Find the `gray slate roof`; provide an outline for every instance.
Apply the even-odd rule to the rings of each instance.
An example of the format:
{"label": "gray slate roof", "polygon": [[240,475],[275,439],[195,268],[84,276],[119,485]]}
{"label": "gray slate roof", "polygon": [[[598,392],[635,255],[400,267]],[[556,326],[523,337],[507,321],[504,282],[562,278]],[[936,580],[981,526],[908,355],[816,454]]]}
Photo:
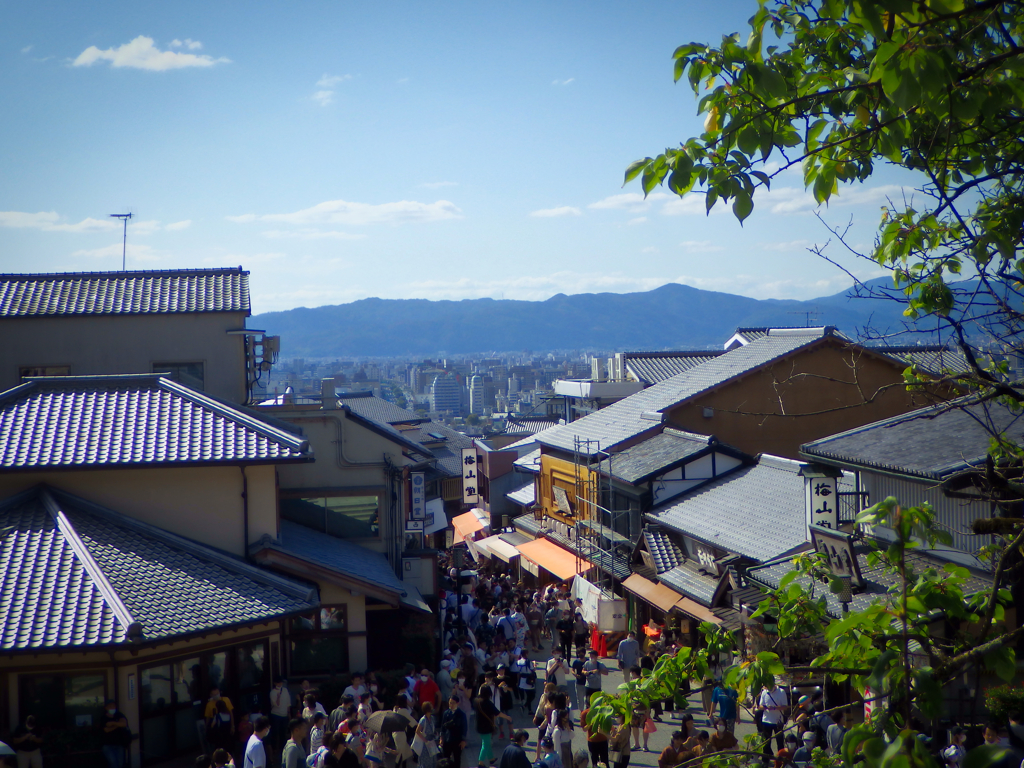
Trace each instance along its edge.
{"label": "gray slate roof", "polygon": [[887,346],[871,347],[876,351],[917,366],[925,371],[936,373],[948,372],[967,372],[970,367],[965,357],[958,349],[935,345],[910,345],[908,346]]}
{"label": "gray slate roof", "polygon": [[659,473],[672,469],[699,455],[715,448],[722,449],[737,455],[743,455],[735,449],[719,444],[713,436],[701,435],[667,427],[662,433],[653,436],[616,454],[610,459],[605,459],[599,464],[598,471],[607,476],[610,472],[613,477],[632,484],[640,483]]}
{"label": "gray slate roof", "polygon": [[531,481],[514,491],[507,493],[505,497],[522,506],[528,506],[534,504],[536,500],[535,493],[535,483]]}
{"label": "gray slate roof", "polygon": [[510,416],[506,420],[505,427],[502,433],[507,435],[516,436],[527,436],[532,435],[549,428],[557,424],[559,420],[556,418],[519,418]]}
{"label": "gray slate roof", "polygon": [[990,434],[985,427],[1006,435],[1020,443],[1024,442],[1024,415],[1013,413],[996,403],[959,407],[954,403],[931,407],[874,423],[815,441],[801,446],[801,455],[816,460],[853,467],[871,468],[933,480],[941,480],[963,469],[983,463],[989,448]]}
{"label": "gray slate roof", "polygon": [[337,396],[339,403],[345,405],[353,412],[372,420],[392,425],[399,424],[415,424],[424,422],[429,420],[414,411],[400,407],[394,403],[379,397],[374,396],[371,392],[358,392],[354,393],[344,393]]}
{"label": "gray slate roof", "polygon": [[[899,574],[887,573],[881,565],[870,566],[866,557],[871,550],[867,544],[862,543],[855,546],[859,568],[865,583],[864,590],[854,594],[849,610],[856,611],[865,609],[875,600],[884,596],[898,582]],[[794,568],[791,555],[747,570],[747,578],[751,583],[773,589],[777,588],[782,578]],[[931,556],[920,550],[907,551],[907,562],[918,572],[931,567],[940,571],[947,561]],[[973,594],[989,589],[991,585],[991,575],[980,571],[972,571],[965,585],[965,594]],[[816,583],[814,593],[817,597],[825,596],[829,615],[836,619],[842,617],[842,605],[826,585]],[[806,588],[811,587],[811,580],[805,577],[799,577],[795,580]]]}
{"label": "gray slate roof", "polygon": [[237,558],[51,488],[39,486],[0,503],[0,529],[6,529],[0,541],[0,610],[5,618],[0,629],[0,650],[53,650],[131,642],[129,628],[140,624],[139,639],[146,642],[167,641],[186,635],[276,619],[313,608],[317,603],[315,590],[254,567]]}
{"label": "gray slate roof", "polygon": [[[540,432],[535,437],[541,444],[567,451],[574,451],[574,437],[599,441],[601,450],[609,450],[646,432],[661,431],[661,423],[641,417],[645,413],[665,411],[700,393],[739,377],[804,347],[817,343],[827,336],[838,336],[832,328],[805,328],[799,329],[771,330],[764,336],[628,397],[574,422]],[[591,456],[599,449],[594,444]]]}
{"label": "gray slate roof", "polygon": [[201,464],[275,463],[313,458],[307,441],[256,417],[157,374],[133,374],[127,375],[35,378],[0,395],[0,471],[49,468],[136,466]]}
{"label": "gray slate roof", "polygon": [[657,525],[647,523],[643,531],[643,538],[655,566],[655,572],[659,574],[671,570],[685,561],[685,557],[683,553],[669,535],[666,530]]}
{"label": "gray slate roof", "polygon": [[540,473],[540,466],[542,450],[539,448],[522,456],[513,463],[518,470],[534,474]]}
{"label": "gray slate roof", "polygon": [[402,435],[420,445],[428,446],[431,454],[435,459],[435,467],[448,477],[462,477],[461,449],[473,447],[473,439],[443,424],[436,422],[429,422],[418,425],[416,429],[403,428],[399,430]]}
{"label": "gray slate roof", "polygon": [[268,538],[249,547],[254,551],[270,548],[331,569],[351,579],[367,583],[401,597],[408,595],[408,589],[392,569],[384,555],[353,543],[343,540],[292,521],[281,519],[279,530],[279,539],[275,541]]}
{"label": "gray slate roof", "polygon": [[755,465],[739,468],[659,507],[654,508],[647,516],[648,520],[731,553],[735,553],[763,562],[793,550],[807,541],[803,477],[798,476],[799,462],[763,454]]}
{"label": "gray slate roof", "polygon": [[249,273],[240,267],[219,269],[33,274],[0,274],[0,317],[30,317],[84,315],[117,315],[216,312],[250,312]]}
{"label": "gray slate roof", "polygon": [[654,384],[679,374],[725,353],[721,350],[699,350],[695,351],[637,352],[623,353],[623,365],[638,381],[648,384]]}
{"label": "gray slate roof", "polygon": [[700,565],[692,561],[688,561],[658,576],[658,580],[662,583],[683,595],[691,598],[708,607],[712,604],[714,593],[718,584],[718,577],[700,573]]}

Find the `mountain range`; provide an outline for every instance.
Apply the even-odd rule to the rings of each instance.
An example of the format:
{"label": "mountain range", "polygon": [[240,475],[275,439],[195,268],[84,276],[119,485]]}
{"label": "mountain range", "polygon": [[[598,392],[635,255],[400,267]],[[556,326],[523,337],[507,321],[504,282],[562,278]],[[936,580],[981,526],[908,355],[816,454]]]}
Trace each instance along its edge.
{"label": "mountain range", "polygon": [[[646,292],[557,295],[543,301],[498,300],[487,298],[457,301],[407,300],[370,298],[344,304],[266,313],[252,317],[252,326],[282,337],[282,355],[289,358],[400,357],[521,351],[584,350],[650,350],[719,348],[737,327],[832,325],[852,337],[862,337],[865,328],[890,333],[905,330],[902,313],[905,305],[896,300],[856,297],[851,290],[807,301],[766,299],[760,300],[672,283]],[[868,283],[875,289],[892,286],[890,277]],[[917,335],[907,338],[903,344],[922,340]]]}

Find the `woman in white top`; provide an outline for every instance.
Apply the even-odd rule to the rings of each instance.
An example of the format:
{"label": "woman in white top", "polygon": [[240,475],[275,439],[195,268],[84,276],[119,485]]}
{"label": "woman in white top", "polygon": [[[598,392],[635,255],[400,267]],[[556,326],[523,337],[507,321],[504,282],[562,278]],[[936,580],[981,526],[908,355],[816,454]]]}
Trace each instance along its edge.
{"label": "woman in white top", "polygon": [[761,734],[764,739],[764,755],[772,757],[771,744],[772,735],[776,738],[776,750],[781,750],[783,746],[783,729],[786,718],[786,711],[789,706],[789,698],[785,690],[778,687],[773,681],[769,686],[762,690],[758,702],[758,709],[762,711],[761,728]]}
{"label": "woman in white top", "polygon": [[573,732],[568,710],[558,710],[555,716],[555,726],[551,736],[553,740],[555,752],[561,757],[564,766],[571,766],[573,758],[572,751],[572,742]]}

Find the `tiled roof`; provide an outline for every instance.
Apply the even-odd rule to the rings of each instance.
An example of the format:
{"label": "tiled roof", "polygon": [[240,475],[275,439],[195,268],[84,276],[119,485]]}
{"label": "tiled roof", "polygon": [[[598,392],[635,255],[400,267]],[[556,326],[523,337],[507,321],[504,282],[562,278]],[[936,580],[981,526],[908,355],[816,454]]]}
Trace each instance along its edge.
{"label": "tiled roof", "polygon": [[739,452],[727,446],[719,446],[713,436],[706,436],[670,428],[666,428],[662,433],[650,437],[642,442],[628,448],[601,462],[598,469],[606,476],[610,473],[614,477],[628,483],[639,483],[662,471],[666,471],[716,447],[735,453]]}
{"label": "tiled roof", "polygon": [[379,397],[374,396],[371,392],[357,392],[355,393],[344,393],[337,395],[339,402],[347,407],[353,412],[372,420],[393,425],[398,424],[418,424],[429,420],[414,411],[400,407],[394,403]]}
{"label": "tiled roof", "polygon": [[631,352],[623,353],[623,365],[638,381],[650,384],[654,384],[669,378],[723,354],[723,350],[700,350],[694,351],[646,352]]}
{"label": "tiled roof", "polygon": [[507,435],[520,436],[527,436],[532,435],[556,425],[560,421],[556,418],[518,418],[510,416],[506,420],[505,427],[502,433]]}
{"label": "tiled roof", "polygon": [[531,537],[536,538],[540,533],[541,528],[540,524],[534,517],[532,513],[513,518],[512,522],[515,529],[522,532]]}
{"label": "tiled roof", "polygon": [[505,497],[522,506],[528,506],[534,504],[536,500],[535,493],[535,483],[531,481],[523,486],[513,491],[506,494]]}
{"label": "tiled roof", "polygon": [[683,595],[691,598],[710,608],[718,583],[718,577],[702,573],[700,566],[692,561],[688,561],[658,576],[659,581]]}
{"label": "tiled roof", "polygon": [[672,569],[684,562],[685,558],[682,552],[664,529],[657,525],[647,524],[643,531],[643,538],[654,563],[656,573],[662,573]]}
{"label": "tiled roof", "polygon": [[473,447],[473,439],[466,435],[446,425],[436,422],[420,423],[415,429],[402,428],[399,430],[404,436],[420,445],[427,446],[435,460],[435,466],[443,473],[449,477],[462,477],[462,466],[461,449]]}
{"label": "tiled roof", "polygon": [[[343,403],[342,408],[346,413],[349,419],[387,438],[411,451],[428,457],[433,455],[432,451],[416,441],[405,432],[387,423],[362,416]],[[412,430],[410,434],[417,435],[417,430]]]}
{"label": "tiled roof", "polygon": [[831,328],[808,328],[802,329],[772,330],[765,336],[694,367],[686,372],[665,380],[574,422],[540,432],[535,437],[541,444],[567,451],[574,451],[574,437],[598,441],[591,448],[592,456],[599,450],[609,450],[646,432],[661,431],[661,423],[643,416],[669,409],[700,393],[757,369],[797,350],[817,343],[829,336],[840,338]]}
{"label": "tiled roof", "polygon": [[[886,571],[882,564],[870,565],[867,556],[872,549],[865,544],[858,544],[855,549],[860,572],[865,582],[864,590],[855,592],[849,610],[858,611],[867,608],[873,601],[884,598],[899,579],[899,575]],[[754,584],[775,589],[785,575],[794,569],[791,555],[747,570],[747,578]],[[940,571],[947,562],[929,555],[919,549],[906,552],[907,563],[917,572],[930,568]],[[971,570],[964,587],[965,595],[975,594],[991,588],[991,574]],[[814,591],[816,596],[825,596],[828,612],[834,619],[842,616],[842,605],[827,585],[817,584]],[[811,587],[811,580],[802,576],[795,580],[806,588]]]}
{"label": "tiled roof", "polygon": [[827,437],[801,446],[801,455],[812,459],[854,467],[875,468],[886,471],[937,480],[983,462],[989,450],[991,430],[1018,442],[1024,442],[1024,414],[1013,413],[1000,404],[990,403],[960,407],[954,403],[926,408]]}
{"label": "tiled roof", "polygon": [[539,447],[537,449],[522,456],[514,462],[514,467],[521,471],[527,472],[532,474],[536,474],[540,472],[540,464],[542,451]]}
{"label": "tiled roof", "polygon": [[0,317],[190,313],[207,312],[250,312],[248,273],[240,268],[217,269],[35,274],[0,274]]}
{"label": "tiled roof", "polygon": [[132,466],[226,463],[272,463],[313,458],[306,440],[215,399],[156,374],[133,374],[129,375],[35,378],[0,395],[0,471],[63,467]]}
{"label": "tiled roof", "polygon": [[935,345],[911,345],[909,346],[886,346],[870,347],[875,351],[917,366],[924,371],[933,373],[954,372],[967,372],[970,367],[965,357],[958,349]]}
{"label": "tiled roof", "polygon": [[500,539],[514,546],[517,546],[532,540],[532,538],[526,536],[516,531],[505,533],[499,535]]}
{"label": "tiled roof", "polygon": [[254,553],[264,549],[273,549],[309,562],[315,563],[336,571],[350,579],[366,583],[401,597],[407,594],[408,589],[394,572],[384,555],[369,549],[318,531],[295,522],[281,519],[279,539],[275,541],[267,537],[250,547]]}
{"label": "tiled roof", "polygon": [[804,479],[798,475],[800,464],[795,461],[762,454],[755,465],[740,468],[674,500],[652,510],[648,515],[649,520],[731,553],[736,553],[763,562],[795,549],[807,541],[807,528],[805,518]]}
{"label": "tiled roof", "polygon": [[0,648],[5,650],[58,649],[139,641],[165,641],[190,634],[271,620],[310,609],[317,604],[314,590],[255,567],[228,555],[43,485],[0,503],[0,602],[4,619],[0,634]]}

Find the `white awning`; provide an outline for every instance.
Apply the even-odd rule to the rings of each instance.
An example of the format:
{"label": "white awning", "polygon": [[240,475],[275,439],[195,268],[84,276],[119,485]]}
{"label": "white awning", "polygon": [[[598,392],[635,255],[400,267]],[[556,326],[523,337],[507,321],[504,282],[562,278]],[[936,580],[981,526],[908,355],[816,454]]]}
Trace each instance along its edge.
{"label": "white awning", "polygon": [[476,542],[478,548],[503,560],[510,563],[514,558],[518,558],[521,553],[516,547],[501,539],[500,535],[495,535]]}

